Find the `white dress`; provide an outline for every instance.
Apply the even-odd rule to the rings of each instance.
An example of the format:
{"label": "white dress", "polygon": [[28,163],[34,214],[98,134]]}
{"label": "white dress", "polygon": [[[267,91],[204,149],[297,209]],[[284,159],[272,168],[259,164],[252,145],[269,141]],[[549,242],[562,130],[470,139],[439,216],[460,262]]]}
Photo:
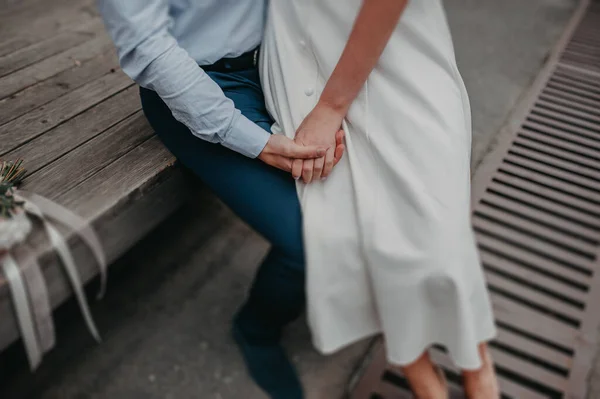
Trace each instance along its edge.
{"label": "white dress", "polygon": [[[443,344],[459,367],[469,369],[481,366],[476,344],[493,338],[496,329],[470,222],[470,163],[471,129],[468,96],[456,65],[451,37],[441,0],[414,0],[409,3],[384,52],[350,109],[344,123],[347,151],[327,181],[297,185],[303,213],[307,259],[308,316],[315,346],[324,353],[330,353],[365,337],[382,332],[385,336],[389,361],[402,366],[412,362],[432,343]],[[261,59],[261,78],[268,108],[275,121],[274,131],[293,137],[298,126],[315,105],[343,50],[363,0],[271,0]]]}

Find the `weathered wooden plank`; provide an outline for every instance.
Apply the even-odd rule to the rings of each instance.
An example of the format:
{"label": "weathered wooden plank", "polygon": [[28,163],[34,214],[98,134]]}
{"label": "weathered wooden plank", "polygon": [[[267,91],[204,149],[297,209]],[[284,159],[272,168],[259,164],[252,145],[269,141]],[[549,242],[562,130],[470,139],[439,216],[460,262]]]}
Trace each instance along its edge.
{"label": "weathered wooden plank", "polygon": [[83,113],[78,115],[12,151],[8,152],[4,158],[11,159],[26,159],[27,170],[30,175],[99,134],[110,128],[141,109],[137,85],[131,87],[109,98]]}
{"label": "weathered wooden plank", "polygon": [[[20,4],[8,11],[0,9],[0,77],[0,120],[0,141],[8,145],[0,146],[0,153],[26,158],[30,173],[23,187],[59,201],[88,219],[100,234],[109,261],[113,261],[176,209],[189,197],[191,187],[178,168],[173,167],[174,159],[154,135],[140,110],[137,89],[121,71],[110,73],[117,65],[110,39],[102,32],[92,0],[52,0],[50,6],[46,0],[22,0]],[[41,230],[36,229],[30,241],[38,254],[54,307],[72,294],[60,266]],[[6,283],[0,275],[0,349],[18,337]],[[89,281],[97,272],[97,267],[88,250],[79,239],[59,227],[68,237],[84,281]],[[77,31],[83,25],[94,26],[93,34],[87,36]]]}
{"label": "weathered wooden plank", "polygon": [[91,39],[93,37],[103,33],[103,26],[101,20],[94,19],[75,31],[70,31],[64,32],[58,35],[31,45],[4,56],[0,57],[0,77],[4,76],[51,56],[60,53]]}
{"label": "weathered wooden plank", "polygon": [[22,91],[0,101],[0,125],[1,125],[19,117],[26,113],[51,101],[85,84],[95,80],[112,71],[118,69],[118,61],[114,51],[112,50],[86,61],[79,66],[75,65],[61,73],[41,82],[29,87]]}
{"label": "weathered wooden plank", "polygon": [[63,96],[18,118],[0,126],[0,154],[3,154],[28,141],[38,136],[98,103],[131,85],[131,80],[119,70],[114,73],[110,73]]}
{"label": "weathered wooden plank", "polygon": [[[118,159],[108,167],[104,168],[96,174],[56,197],[58,202],[88,219],[94,219],[114,208],[121,201],[126,198],[131,201],[130,192],[133,187],[137,187],[150,180],[157,179],[168,170],[174,167],[175,161],[174,157],[151,131],[145,131],[152,136]],[[142,189],[138,195],[146,195]],[[121,129],[118,133],[126,133]]]}
{"label": "weathered wooden plank", "polygon": [[25,181],[25,187],[47,197],[54,199],[91,176],[145,141],[154,133],[148,125],[141,110],[103,133],[67,154],[55,162],[28,177]]}
{"label": "weathered wooden plank", "polygon": [[[120,256],[136,242],[155,227],[190,197],[194,187],[193,183],[182,176],[181,171],[173,166],[173,158],[161,144],[157,138],[153,137],[108,166],[58,199],[60,203],[72,209],[92,222],[103,244],[109,263]],[[31,239],[40,253],[40,263],[46,280],[49,284],[49,291],[52,306],[56,307],[71,295],[71,289],[43,234],[38,230]],[[6,283],[0,275],[0,318],[3,322],[0,331],[0,348],[3,348],[18,338],[18,332],[13,315]],[[69,242],[83,281],[88,281],[98,273],[97,267],[89,251],[78,238],[71,236]],[[218,226],[219,223],[210,223],[217,218],[214,212],[207,212],[207,226]],[[97,202],[84,204],[91,199]],[[210,194],[203,198],[213,198]],[[81,202],[77,199],[86,197]]]}
{"label": "weathered wooden plank", "polygon": [[4,56],[9,54],[22,48],[26,47],[30,45],[34,42],[32,38],[18,37],[12,37],[5,41],[0,43],[0,56]]}
{"label": "weathered wooden plank", "polygon": [[[48,38],[74,25],[77,25],[86,20],[97,17],[98,13],[93,0],[52,0],[36,2],[29,7],[16,10],[0,15],[0,38],[24,37],[32,39],[34,42]],[[29,29],[24,29],[24,27],[29,27]]]}
{"label": "weathered wooden plank", "polygon": [[56,75],[61,72],[75,65],[79,62],[83,62],[107,51],[114,47],[106,35],[102,35],[96,38],[53,56],[33,65],[29,66],[7,76],[0,78],[0,99],[5,98],[32,85]]}
{"label": "weathered wooden plank", "polygon": [[22,10],[29,9],[36,4],[44,0],[2,0],[0,3],[0,17],[19,12],[22,12]]}

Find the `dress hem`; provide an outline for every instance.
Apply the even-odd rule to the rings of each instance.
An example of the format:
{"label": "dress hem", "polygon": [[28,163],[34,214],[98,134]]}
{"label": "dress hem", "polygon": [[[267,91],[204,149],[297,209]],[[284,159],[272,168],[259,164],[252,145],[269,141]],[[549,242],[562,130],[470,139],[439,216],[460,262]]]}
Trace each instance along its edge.
{"label": "dress hem", "polygon": [[[471,362],[465,361],[457,356],[442,342],[438,342],[435,340],[429,340],[418,346],[421,349],[416,351],[401,359],[391,358],[386,351],[386,359],[388,363],[394,366],[403,367],[413,363],[427,350],[437,344],[440,344],[448,348],[449,355],[453,363],[460,369],[469,371],[478,370],[482,365],[480,358],[476,365]],[[344,340],[339,344],[327,346],[328,345],[319,345],[313,341],[314,346],[322,355],[330,355],[348,347],[362,340],[383,334],[383,330],[368,331],[357,334]],[[496,337],[497,331],[494,327],[480,335],[483,337],[477,340],[477,345],[491,341]]]}

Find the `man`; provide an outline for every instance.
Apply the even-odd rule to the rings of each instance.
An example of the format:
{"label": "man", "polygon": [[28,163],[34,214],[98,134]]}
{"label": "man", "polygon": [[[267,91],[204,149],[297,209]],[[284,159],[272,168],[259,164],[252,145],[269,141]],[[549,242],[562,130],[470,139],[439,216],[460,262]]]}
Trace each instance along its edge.
{"label": "man", "polygon": [[[140,91],[144,112],[157,134],[174,155],[197,175],[238,215],[271,242],[272,248],[258,271],[247,301],[234,318],[233,335],[240,348],[252,378],[274,399],[293,399],[302,397],[302,390],[295,372],[279,343],[283,327],[300,315],[304,305],[304,260],[300,209],[294,182],[289,173],[294,159],[320,159],[328,149],[302,146],[283,136],[269,134],[271,120],[266,110],[257,70],[258,47],[262,38],[266,7],[266,0],[97,0],[107,29],[116,45],[122,69],[141,86]],[[336,150],[337,161],[343,151],[340,133]]]}

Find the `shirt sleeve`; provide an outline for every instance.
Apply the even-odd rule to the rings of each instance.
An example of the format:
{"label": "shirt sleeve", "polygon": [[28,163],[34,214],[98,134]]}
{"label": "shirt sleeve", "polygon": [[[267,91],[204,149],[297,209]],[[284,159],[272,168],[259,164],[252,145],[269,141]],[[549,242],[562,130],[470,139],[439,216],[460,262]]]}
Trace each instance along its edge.
{"label": "shirt sleeve", "polygon": [[259,155],[268,141],[270,134],[245,117],[224,94],[219,86],[204,72],[169,32],[169,10],[168,0],[96,0],[108,31],[116,46],[122,70],[141,86],[156,91],[170,109],[176,119],[186,125],[195,136],[208,141],[221,144],[248,157],[255,157]]}

